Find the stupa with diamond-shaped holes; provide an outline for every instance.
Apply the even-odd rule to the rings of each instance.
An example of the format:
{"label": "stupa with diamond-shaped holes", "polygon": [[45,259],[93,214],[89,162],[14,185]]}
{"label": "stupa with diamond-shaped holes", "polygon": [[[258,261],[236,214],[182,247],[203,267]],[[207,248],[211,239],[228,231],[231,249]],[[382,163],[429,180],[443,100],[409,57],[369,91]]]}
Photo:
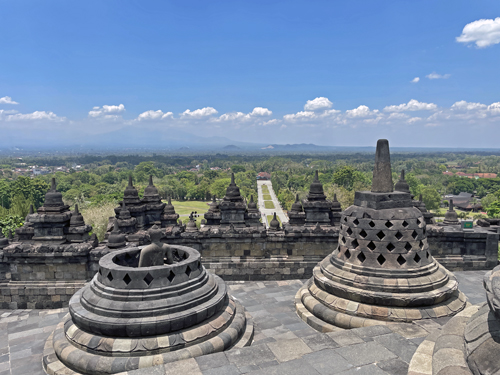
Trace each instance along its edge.
{"label": "stupa with diamond-shaped holes", "polygon": [[225,282],[218,276],[208,273],[201,263],[200,253],[193,248],[182,246],[170,246],[160,242],[163,230],[155,224],[148,232],[152,243],[144,248],[130,247],[107,254],[100,259],[98,271],[90,283],[75,293],[69,303],[69,312],[48,339],[45,346],[43,365],[47,373],[82,374],[114,374],[152,366],[165,364],[179,360],[249,345],[253,337],[253,324],[247,319],[243,306],[229,295]]}
{"label": "stupa with diamond-shaped holes", "polygon": [[410,322],[416,320],[454,315],[465,307],[466,298],[458,289],[458,283],[453,275],[433,259],[428,247],[425,221],[421,211],[413,205],[410,192],[394,191],[392,179],[388,140],[379,140],[377,144],[372,190],[356,192],[354,204],[343,212],[340,221],[339,244],[335,251],[316,266],[313,271],[313,276],[298,292],[295,300],[297,312],[301,318],[316,329],[322,331],[333,331],[335,327],[352,328],[396,322]]}

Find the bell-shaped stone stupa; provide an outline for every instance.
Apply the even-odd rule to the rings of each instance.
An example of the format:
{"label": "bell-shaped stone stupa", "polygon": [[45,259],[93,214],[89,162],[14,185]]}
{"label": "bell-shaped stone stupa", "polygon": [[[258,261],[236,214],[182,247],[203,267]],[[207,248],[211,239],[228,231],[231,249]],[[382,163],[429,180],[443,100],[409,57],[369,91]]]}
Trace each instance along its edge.
{"label": "bell-shaped stone stupa", "polygon": [[160,365],[184,359],[249,345],[253,335],[253,325],[246,318],[244,308],[228,294],[227,286],[221,278],[207,272],[201,263],[200,253],[192,248],[181,246],[170,246],[161,242],[163,231],[156,223],[148,231],[152,243],[142,249],[131,247],[111,252],[100,259],[98,272],[90,282],[74,294],[69,303],[69,312],[48,339],[45,346],[43,365],[48,374],[113,374]]}
{"label": "bell-shaped stone stupa", "polygon": [[340,222],[339,243],[337,249],[314,268],[312,277],[297,294],[295,302],[298,314],[309,324],[320,331],[333,331],[335,327],[351,328],[395,322],[410,322],[415,320],[453,315],[462,310],[467,299],[458,289],[458,283],[453,275],[435,261],[430,253],[426,233],[426,225],[421,212],[413,206],[411,195],[406,192],[393,191],[388,140],[379,140],[377,146],[372,191],[355,192],[354,204],[343,211]]}

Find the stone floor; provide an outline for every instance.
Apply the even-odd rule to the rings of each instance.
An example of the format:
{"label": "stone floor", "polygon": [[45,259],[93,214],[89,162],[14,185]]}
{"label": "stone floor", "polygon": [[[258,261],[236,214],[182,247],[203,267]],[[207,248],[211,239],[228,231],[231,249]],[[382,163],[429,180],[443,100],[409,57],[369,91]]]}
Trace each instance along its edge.
{"label": "stone floor", "polygon": [[[351,375],[406,374],[410,360],[419,343],[432,331],[441,327],[448,319],[427,320],[416,324],[400,324],[389,327],[380,326],[323,334],[317,332],[301,321],[295,313],[293,301],[295,293],[303,285],[303,280],[252,282],[229,282],[232,295],[242,303],[253,318],[255,326],[255,340],[251,347],[181,361],[173,364],[129,372],[130,375],[183,374],[195,375],[272,374],[336,374]],[[53,310],[0,310],[0,375],[44,374],[41,363],[44,342],[55,326],[66,313],[67,309]],[[454,272],[460,282],[460,288],[474,304],[486,301],[481,279],[486,271]]]}

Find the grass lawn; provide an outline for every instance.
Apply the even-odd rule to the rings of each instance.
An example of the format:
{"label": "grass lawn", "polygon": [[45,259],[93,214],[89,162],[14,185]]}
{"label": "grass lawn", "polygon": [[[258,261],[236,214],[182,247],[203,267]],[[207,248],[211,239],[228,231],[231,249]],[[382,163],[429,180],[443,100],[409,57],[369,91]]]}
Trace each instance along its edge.
{"label": "grass lawn", "polygon": [[262,190],[263,194],[269,194],[269,190],[267,185],[262,185]]}
{"label": "grass lawn", "polygon": [[270,200],[268,201],[272,200],[272,198],[270,194],[263,194],[263,199],[266,200]]}
{"label": "grass lawn", "polygon": [[275,207],[272,201],[264,201],[264,205],[266,209],[274,209]]}
{"label": "grass lawn", "polygon": [[[205,202],[201,201],[173,201],[172,199],[172,204],[174,207],[177,214],[182,215],[188,215],[195,210],[198,214],[202,214],[208,211],[209,207],[208,205],[208,201]],[[165,203],[169,201],[164,200]]]}
{"label": "grass lawn", "polygon": [[[267,215],[267,220],[269,224],[273,218],[273,215]],[[276,217],[280,224],[280,225],[282,224],[280,219],[278,215],[277,217]]]}

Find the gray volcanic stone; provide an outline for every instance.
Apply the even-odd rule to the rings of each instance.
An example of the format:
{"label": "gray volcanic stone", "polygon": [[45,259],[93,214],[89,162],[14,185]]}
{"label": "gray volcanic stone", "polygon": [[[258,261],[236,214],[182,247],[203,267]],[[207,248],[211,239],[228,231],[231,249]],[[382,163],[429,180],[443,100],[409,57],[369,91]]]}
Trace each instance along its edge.
{"label": "gray volcanic stone", "polygon": [[47,342],[43,364],[47,373],[72,370],[84,374],[112,374],[157,365],[161,365],[187,358],[223,351],[232,347],[241,347],[249,344],[253,336],[253,326],[246,318],[243,307],[228,295],[225,283],[217,276],[207,273],[200,260],[200,253],[194,249],[182,246],[170,246],[161,243],[162,229],[155,225],[148,231],[152,244],[141,250],[133,247],[112,251],[99,260],[99,270],[90,283],[75,293],[69,304],[69,313],[58,326]]}
{"label": "gray volcanic stone", "polygon": [[356,192],[354,203],[341,214],[338,247],[313,270],[313,277],[297,293],[295,302],[299,316],[317,330],[332,331],[335,326],[342,328],[354,328],[394,322],[407,322],[434,317],[454,315],[465,307],[466,298],[458,289],[458,284],[454,276],[447,271],[431,256],[427,239],[427,228],[422,212],[414,207],[410,193],[395,191],[388,187],[390,179],[390,164],[388,142],[383,140],[378,142],[372,190],[387,190],[383,192]]}
{"label": "gray volcanic stone", "polygon": [[389,144],[387,139],[381,139],[377,141],[375,157],[375,164],[373,174],[372,189],[371,191],[375,193],[388,193],[393,191],[393,187],[391,165],[390,159]]}

